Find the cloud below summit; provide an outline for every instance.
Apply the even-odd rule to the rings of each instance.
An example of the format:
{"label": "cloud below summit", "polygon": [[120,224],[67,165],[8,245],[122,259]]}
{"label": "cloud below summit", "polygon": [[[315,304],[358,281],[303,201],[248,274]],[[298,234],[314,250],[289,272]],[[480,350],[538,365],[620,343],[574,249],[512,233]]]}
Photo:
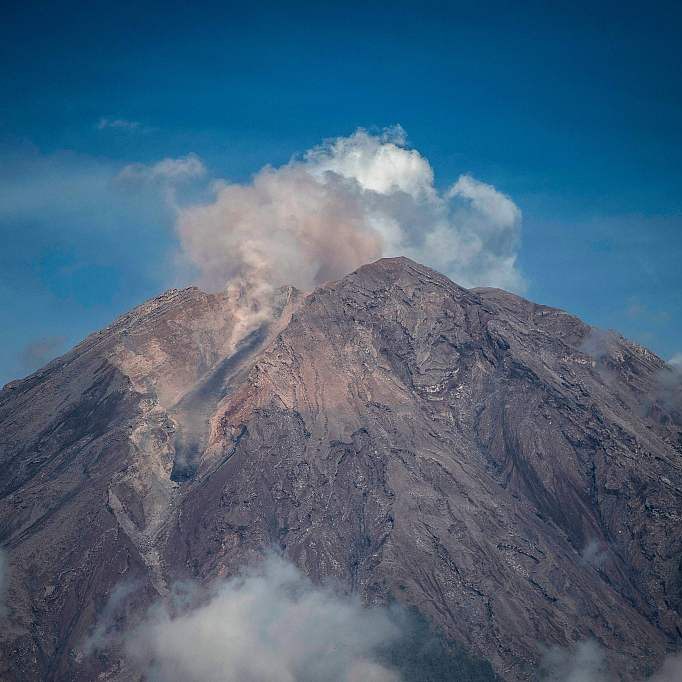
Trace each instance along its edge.
{"label": "cloud below summit", "polygon": [[[539,677],[542,682],[616,682],[616,675],[611,672],[605,650],[600,647],[594,640],[583,640],[568,648],[552,647],[545,650],[540,666]],[[640,682],[678,682],[682,677],[682,655],[678,653],[665,656],[654,673]]]}
{"label": "cloud below summit", "polygon": [[466,174],[444,192],[435,187],[433,168],[423,155],[407,146],[404,131],[398,126],[375,136],[361,129],[348,137],[329,140],[280,167],[264,167],[246,184],[217,181],[210,201],[180,209],[177,228],[185,258],[198,269],[200,286],[213,289],[224,288],[227,284],[263,291],[291,283],[304,290],[340,277],[362,265],[383,256],[406,255],[442,271],[464,286],[486,285],[521,290],[525,284],[516,264],[522,213],[508,196]]}
{"label": "cloud below summit", "polygon": [[[315,585],[291,564],[276,556],[270,556],[262,565],[220,583],[193,608],[185,604],[192,595],[184,594],[174,609],[158,604],[137,628],[126,635],[125,646],[129,659],[146,678],[168,682],[218,680],[225,682],[291,682],[295,680],[302,682],[400,682],[400,674],[379,660],[381,648],[398,640],[402,633],[386,608],[364,608],[357,599]],[[106,643],[100,636],[99,646]]]}

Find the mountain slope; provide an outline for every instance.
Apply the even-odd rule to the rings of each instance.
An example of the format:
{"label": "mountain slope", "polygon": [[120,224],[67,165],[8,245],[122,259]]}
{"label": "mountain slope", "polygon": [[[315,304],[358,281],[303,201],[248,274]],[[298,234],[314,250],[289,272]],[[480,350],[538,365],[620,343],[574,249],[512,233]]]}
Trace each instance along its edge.
{"label": "mountain slope", "polygon": [[210,580],[230,574],[274,544],[316,581],[333,576],[372,604],[395,600],[415,608],[474,655],[487,659],[504,680],[532,679],[543,643],[564,645],[589,637],[601,642],[622,679],[635,679],[680,642],[682,592],[680,518],[682,511],[682,429],[678,395],[660,390],[668,368],[655,355],[618,337],[601,335],[570,315],[494,289],[464,290],[440,275],[407,259],[384,259],[303,297],[293,290],[279,291],[275,319],[235,345],[236,313],[225,294],[208,295],[195,289],[171,292],[140,307],[33,376],[7,386],[0,395],[0,543],[9,549],[12,569],[8,616],[2,628],[2,679],[89,679],[102,670],[122,680],[133,675],[115,655],[87,656],[82,646],[110,595],[123,578],[136,584],[135,608],[144,608],[179,579]]}

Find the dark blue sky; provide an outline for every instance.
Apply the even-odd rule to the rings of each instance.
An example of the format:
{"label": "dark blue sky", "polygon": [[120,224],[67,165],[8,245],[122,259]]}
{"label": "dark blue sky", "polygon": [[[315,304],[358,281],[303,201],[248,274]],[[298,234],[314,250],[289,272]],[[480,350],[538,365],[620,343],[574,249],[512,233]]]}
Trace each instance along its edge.
{"label": "dark blue sky", "polygon": [[615,328],[668,358],[682,351],[682,40],[682,8],[672,3],[436,3],[200,3],[141,2],[14,3],[1,9],[0,28],[0,383],[23,374],[137,303],[182,280],[171,265],[175,248],[173,217],[161,187],[122,188],[113,181],[123,166],[196,153],[214,177],[243,181],[266,164],[280,165],[326,138],[348,135],[361,126],[374,130],[400,123],[410,141],[433,165],[437,186],[445,187],[466,172],[508,194],[524,212],[520,263],[530,299],[567,309],[595,325]]}

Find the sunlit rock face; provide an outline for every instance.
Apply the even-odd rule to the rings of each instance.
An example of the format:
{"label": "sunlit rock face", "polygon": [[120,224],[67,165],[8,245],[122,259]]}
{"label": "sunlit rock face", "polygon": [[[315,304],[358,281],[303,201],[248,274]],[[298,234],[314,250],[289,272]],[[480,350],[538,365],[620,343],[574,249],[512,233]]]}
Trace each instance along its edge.
{"label": "sunlit rock face", "polygon": [[0,678],[10,680],[134,680],[139,676],[118,646],[90,651],[86,643],[121,583],[128,585],[114,628],[122,632],[179,581],[191,579],[205,585],[228,576],[274,547],[317,583],[330,580],[370,604],[398,603],[414,609],[475,658],[488,660],[501,680],[533,679],[544,646],[594,639],[605,649],[612,668],[624,679],[638,679],[681,640],[682,409],[666,365],[652,353],[615,335],[601,335],[574,317],[496,289],[463,289],[430,269],[400,258],[381,260],[306,295],[290,288],[277,291],[256,325],[244,326],[239,303],[233,295],[174,290],[137,308],[29,378],[7,385],[0,395],[0,541],[9,555],[9,585],[0,632]]}

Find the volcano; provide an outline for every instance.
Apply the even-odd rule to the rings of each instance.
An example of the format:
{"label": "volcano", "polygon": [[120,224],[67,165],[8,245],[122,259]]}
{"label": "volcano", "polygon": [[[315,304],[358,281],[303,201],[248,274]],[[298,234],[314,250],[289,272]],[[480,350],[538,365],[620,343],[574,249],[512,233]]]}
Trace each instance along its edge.
{"label": "volcano", "polygon": [[331,579],[369,605],[398,603],[416,613],[474,661],[487,661],[492,680],[534,680],[545,648],[595,640],[618,679],[640,680],[682,643],[682,402],[672,369],[652,352],[613,333],[599,332],[569,314],[497,289],[463,289],[436,272],[404,258],[383,259],[306,294],[287,287],[275,293],[270,319],[236,339],[237,311],[227,293],[208,294],[196,288],[171,290],[131,311],[31,376],[6,385],[0,394],[0,542],[9,556],[9,581],[0,629],[0,678],[4,680],[134,680],[136,674],[116,649],[89,655],[83,646],[123,579],[136,587],[116,626],[121,627],[183,580],[207,584],[233,575],[273,547],[316,583]]}

